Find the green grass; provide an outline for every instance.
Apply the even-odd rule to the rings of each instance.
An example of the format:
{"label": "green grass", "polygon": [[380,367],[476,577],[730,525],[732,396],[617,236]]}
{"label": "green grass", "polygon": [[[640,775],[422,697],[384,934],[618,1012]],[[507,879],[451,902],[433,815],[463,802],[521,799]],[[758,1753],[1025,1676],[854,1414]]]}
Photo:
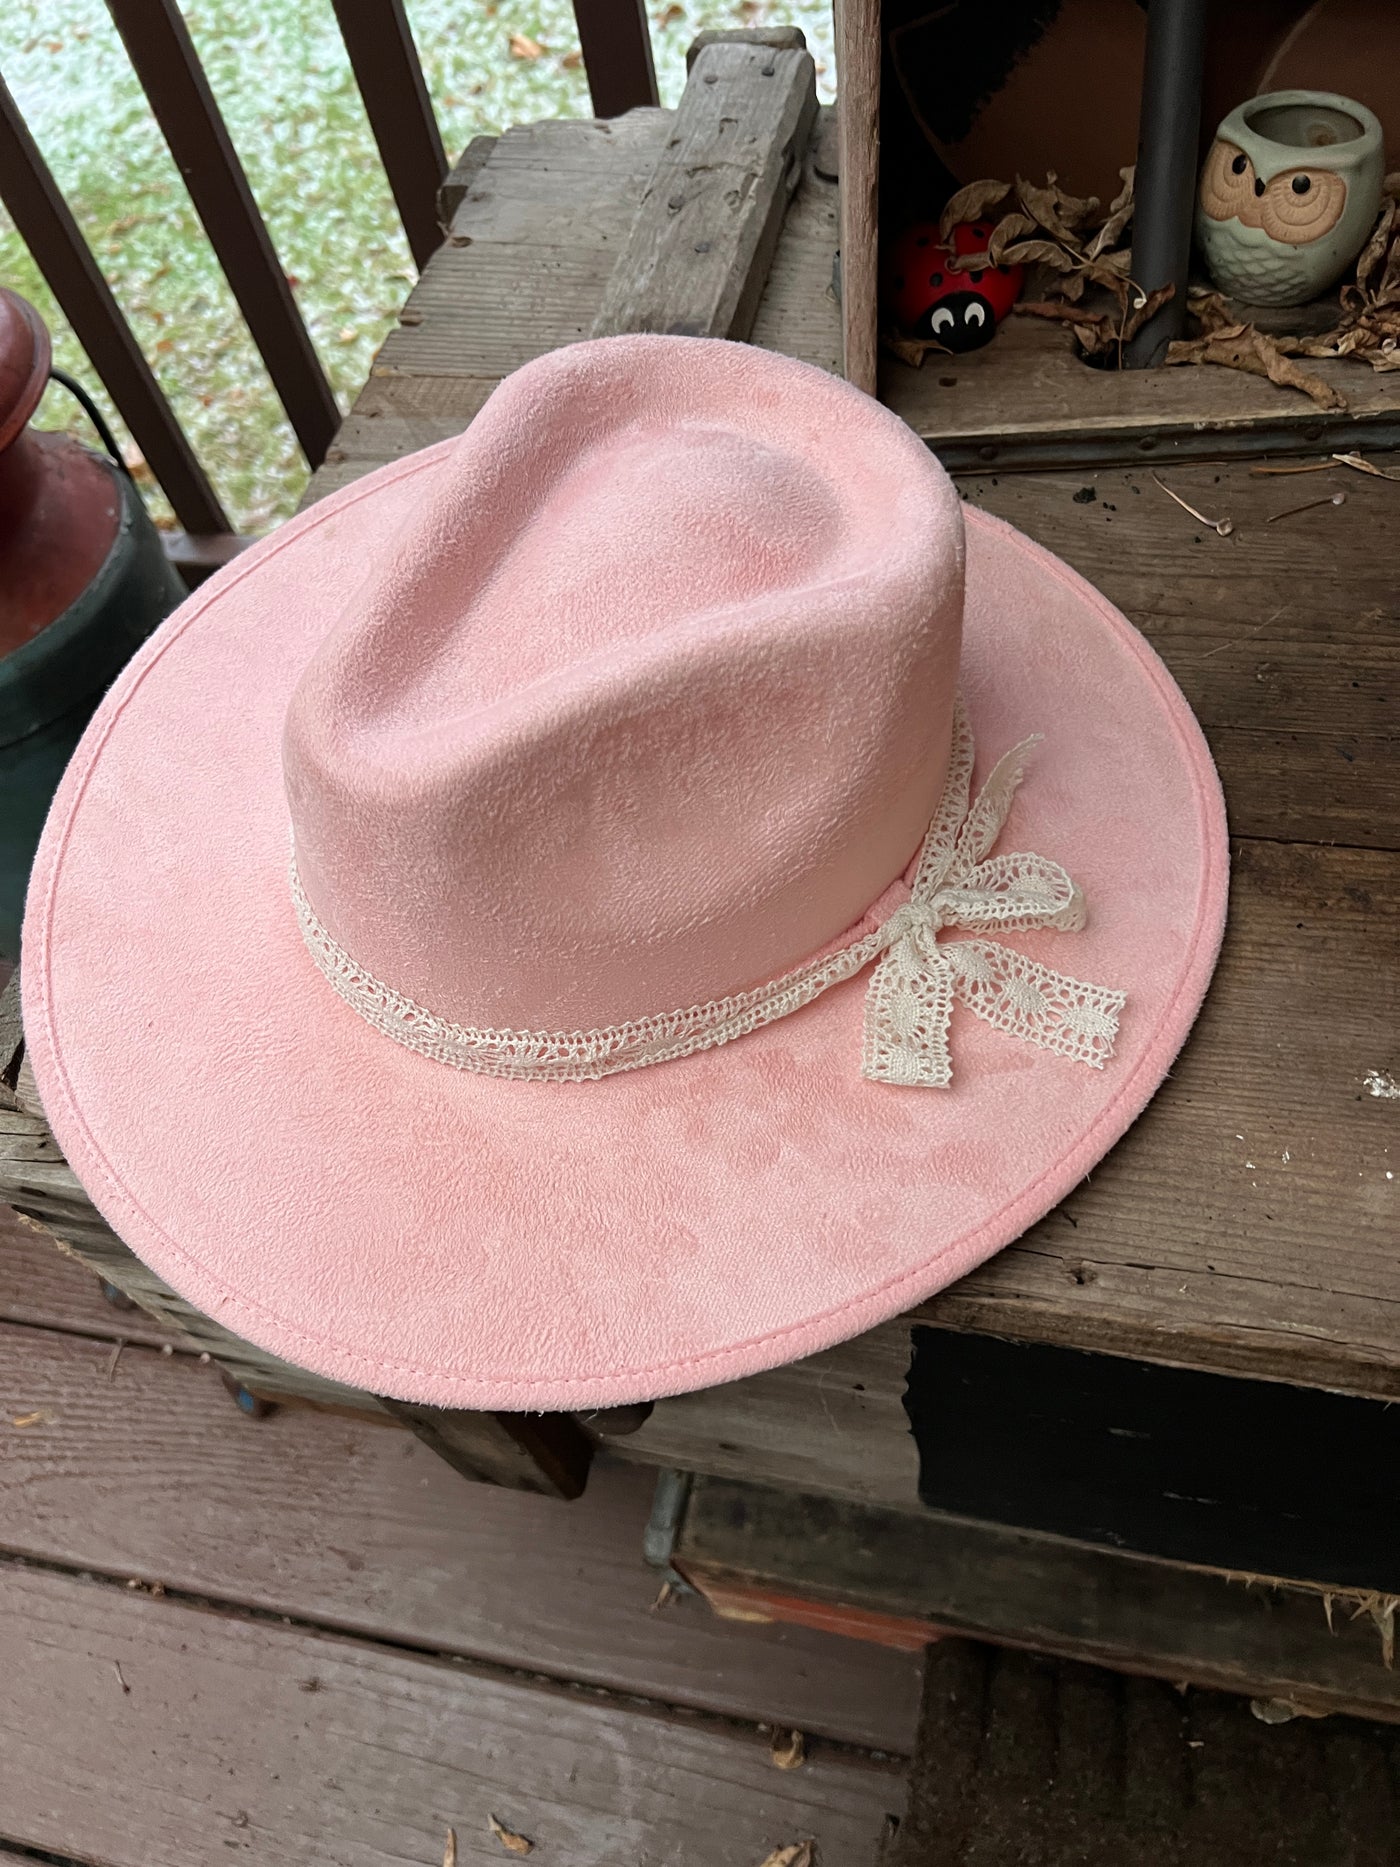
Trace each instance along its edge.
{"label": "green grass", "polygon": [[[291,512],[306,480],[306,466],[101,0],[11,0],[0,11],[0,68],[183,426],[237,527],[261,531]],[[200,0],[185,10],[190,30],[309,330],[343,408],[349,406],[416,275],[328,0]],[[578,44],[569,0],[408,0],[410,16],[450,160],[475,135],[548,116],[587,115],[585,75],[562,62]],[[832,76],[829,7],[818,0],[689,0],[656,8],[652,33],[662,102],[675,103],[684,81],[684,48],[704,26],[790,22],[803,26],[827,97]],[[0,280],[35,302],[54,333],[56,361],[96,392],[98,381],[11,224],[0,210]],[[79,429],[66,396],[51,387],[39,423]],[[546,48],[538,59],[510,55],[510,34],[521,33]],[[104,397],[99,396],[133,457],[136,451]]]}

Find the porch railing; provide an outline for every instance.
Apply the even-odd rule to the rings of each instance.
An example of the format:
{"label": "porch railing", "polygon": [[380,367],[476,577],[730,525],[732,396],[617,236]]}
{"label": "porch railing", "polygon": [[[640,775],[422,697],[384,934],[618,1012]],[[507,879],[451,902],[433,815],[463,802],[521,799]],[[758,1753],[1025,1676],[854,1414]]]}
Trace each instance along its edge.
{"label": "porch railing", "polygon": [[[301,449],[313,469],[323,460],[340,418],[335,398],[175,0],[106,0],[116,27]],[[239,546],[229,520],[0,74],[0,199],[190,540],[190,560],[206,568]],[[403,0],[333,0],[337,22],[413,258],[421,268],[441,241],[435,197],[448,165]],[[573,0],[580,47],[594,113],[607,118],[658,100],[644,0]]]}

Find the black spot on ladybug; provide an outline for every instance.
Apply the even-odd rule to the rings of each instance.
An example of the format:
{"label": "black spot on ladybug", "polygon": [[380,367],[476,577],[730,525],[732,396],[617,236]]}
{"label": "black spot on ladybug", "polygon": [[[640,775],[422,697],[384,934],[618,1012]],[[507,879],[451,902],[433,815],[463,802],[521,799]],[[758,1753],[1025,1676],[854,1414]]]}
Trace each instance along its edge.
{"label": "black spot on ladybug", "polygon": [[1254,192],[1256,196],[1262,196],[1265,192],[1265,184],[1263,180],[1256,178],[1254,185]]}
{"label": "black spot on ladybug", "polygon": [[984,237],[988,235],[990,230],[984,223],[978,223],[973,230],[974,234],[980,237]]}
{"label": "black spot on ladybug", "polygon": [[1298,195],[1303,195],[1309,192],[1311,185],[1311,179],[1306,175],[1299,175],[1294,177],[1291,184],[1293,192]]}
{"label": "black spot on ladybug", "polygon": [[996,270],[999,275],[1004,276],[1009,274],[1010,268],[1004,264],[998,264]]}
{"label": "black spot on ladybug", "polygon": [[942,286],[944,274],[940,271],[936,271],[930,275],[929,284],[934,287]]}
{"label": "black spot on ladybug", "polygon": [[1236,155],[1231,164],[1231,169],[1234,174],[1238,175],[1244,173],[1247,166],[1247,157],[1242,153]]}
{"label": "black spot on ladybug", "polygon": [[915,245],[921,248],[926,247],[929,243],[929,236],[925,234],[921,234],[916,237]]}
{"label": "black spot on ladybug", "polygon": [[971,271],[969,275],[970,280],[974,285],[980,283],[984,275],[984,269],[977,269]]}

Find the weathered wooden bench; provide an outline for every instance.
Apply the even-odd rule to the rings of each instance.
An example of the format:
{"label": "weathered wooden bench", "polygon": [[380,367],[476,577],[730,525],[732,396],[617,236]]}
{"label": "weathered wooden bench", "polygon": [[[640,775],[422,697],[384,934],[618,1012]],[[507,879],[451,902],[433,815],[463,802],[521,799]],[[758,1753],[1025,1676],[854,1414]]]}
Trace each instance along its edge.
{"label": "weathered wooden bench", "polygon": [[[569,1494],[600,1434],[625,1458],[699,1476],[669,1489],[656,1534],[682,1571],[729,1612],[810,1620],[907,1645],[946,1625],[1146,1671],[1400,1717],[1400,1676],[1390,1665],[1400,1572],[1394,1492],[1400,1393],[1400,815],[1397,808],[1400,575],[1389,544],[1400,487],[1337,468],[1348,502],[1270,525],[1297,485],[1254,474],[1249,454],[1390,439],[1396,380],[1346,373],[1352,417],[1322,417],[1273,385],[1209,369],[1114,377],[1082,367],[1051,328],[1015,318],[987,350],[918,372],[890,363],[881,390],[960,474],[964,496],[1015,523],[1092,579],[1154,641],[1201,718],[1223,777],[1235,843],[1231,920],[1219,972],[1196,1032],[1149,1111],[1088,1181],[1017,1244],[919,1310],[803,1363],[607,1418],[431,1413],[323,1382],[234,1339],[163,1286],[106,1228],[57,1151],[9,1038],[0,1193],[119,1290],[199,1344],[253,1396],[397,1414],[471,1476]],[[447,183],[448,235],[405,306],[307,499],[465,427],[499,378],[533,356],[603,329],[692,323],[840,369],[837,160],[829,112],[817,117],[782,45],[702,51],[679,112],[644,110],[611,122],[546,122],[475,143]],[[696,149],[774,82],[742,214],[724,201],[736,178]],[[1163,495],[1143,456],[1196,508],[1235,522],[1223,539]]]}

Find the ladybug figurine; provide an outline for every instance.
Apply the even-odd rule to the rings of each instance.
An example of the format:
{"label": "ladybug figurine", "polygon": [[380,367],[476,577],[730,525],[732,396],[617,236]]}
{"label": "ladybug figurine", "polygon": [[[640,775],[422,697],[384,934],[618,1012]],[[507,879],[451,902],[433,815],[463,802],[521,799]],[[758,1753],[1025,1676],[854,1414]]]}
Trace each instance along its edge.
{"label": "ladybug figurine", "polygon": [[886,303],[896,322],[908,336],[934,342],[951,353],[966,353],[987,344],[1023,288],[1024,268],[1019,265],[980,266],[958,271],[948,267],[949,257],[986,253],[993,227],[981,220],[957,225],[945,244],[936,223],[922,222],[910,226],[895,243],[887,258]]}

